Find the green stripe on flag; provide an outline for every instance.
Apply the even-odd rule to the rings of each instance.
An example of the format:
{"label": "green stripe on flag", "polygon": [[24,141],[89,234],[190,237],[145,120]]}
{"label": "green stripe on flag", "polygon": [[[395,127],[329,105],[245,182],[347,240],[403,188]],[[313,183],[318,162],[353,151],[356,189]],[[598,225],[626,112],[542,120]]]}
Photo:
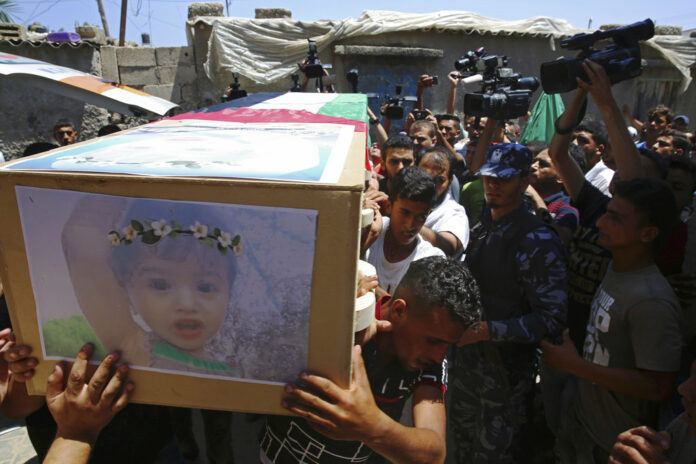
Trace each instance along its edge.
{"label": "green stripe on flag", "polygon": [[554,124],[556,120],[564,111],[564,104],[559,94],[548,95],[542,91],[540,96],[533,108],[527,125],[520,139],[519,143],[523,145],[531,141],[538,140],[549,144],[555,132]]}
{"label": "green stripe on flag", "polygon": [[367,96],[364,94],[337,94],[337,97],[320,108],[318,114],[355,120],[368,123],[367,108]]}

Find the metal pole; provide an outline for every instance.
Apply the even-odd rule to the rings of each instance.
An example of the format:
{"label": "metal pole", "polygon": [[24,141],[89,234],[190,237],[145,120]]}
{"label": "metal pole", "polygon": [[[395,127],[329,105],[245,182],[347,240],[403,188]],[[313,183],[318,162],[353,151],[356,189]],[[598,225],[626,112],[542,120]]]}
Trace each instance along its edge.
{"label": "metal pole", "polygon": [[127,11],[127,0],[122,0],[121,10],[120,29],[119,42],[119,46],[124,46],[125,40],[126,23]]}
{"label": "metal pole", "polygon": [[98,8],[106,37],[109,37],[110,35],[107,21],[104,9],[102,2],[102,0],[97,0]]}
{"label": "metal pole", "polygon": [[229,18],[229,0],[225,0],[226,6],[226,14]]}

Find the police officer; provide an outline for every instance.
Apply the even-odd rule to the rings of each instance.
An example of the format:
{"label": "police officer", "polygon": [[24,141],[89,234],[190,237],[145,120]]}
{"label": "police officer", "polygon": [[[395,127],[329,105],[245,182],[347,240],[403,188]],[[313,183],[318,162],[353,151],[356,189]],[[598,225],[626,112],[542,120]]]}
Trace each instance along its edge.
{"label": "police officer", "polygon": [[457,447],[456,456],[458,463],[525,462],[528,458],[521,454],[520,432],[527,421],[529,399],[536,374],[538,342],[546,337],[559,337],[565,325],[567,304],[566,255],[561,241],[551,228],[530,212],[524,201],[524,194],[530,182],[529,175],[533,155],[528,148],[517,144],[501,143],[488,148],[485,162],[477,174],[482,178],[486,203],[480,222],[473,228],[465,260],[480,287],[484,314],[482,322],[465,332],[456,351],[452,382],[453,389],[451,420]]}

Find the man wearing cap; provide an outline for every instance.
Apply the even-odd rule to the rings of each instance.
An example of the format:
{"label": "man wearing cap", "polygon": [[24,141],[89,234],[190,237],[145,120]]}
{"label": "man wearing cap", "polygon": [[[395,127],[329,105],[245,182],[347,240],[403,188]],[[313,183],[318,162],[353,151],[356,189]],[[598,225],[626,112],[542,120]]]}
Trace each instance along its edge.
{"label": "man wearing cap", "polygon": [[673,119],[672,124],[672,129],[682,132],[688,132],[688,127],[690,123],[688,116],[684,115],[678,115]]}
{"label": "man wearing cap", "polygon": [[[559,337],[565,325],[567,300],[566,285],[566,254],[560,239],[545,223],[530,212],[523,200],[523,196],[530,182],[529,174],[532,162],[532,153],[528,148],[517,144],[502,143],[488,148],[484,164],[477,173],[482,178],[486,203],[480,222],[473,228],[465,262],[479,284],[484,312],[483,321],[473,328],[466,330],[458,345],[452,377],[453,391],[451,415],[454,434],[457,445],[456,462],[524,462],[519,434],[527,421],[529,398],[536,374],[537,345],[544,337]],[[480,140],[487,146],[490,140]]]}

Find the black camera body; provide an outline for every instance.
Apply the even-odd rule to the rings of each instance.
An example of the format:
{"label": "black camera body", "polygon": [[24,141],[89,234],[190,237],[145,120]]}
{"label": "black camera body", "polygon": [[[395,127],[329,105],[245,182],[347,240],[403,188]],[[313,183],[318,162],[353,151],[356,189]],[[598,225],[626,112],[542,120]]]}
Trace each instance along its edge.
{"label": "black camera body", "polygon": [[525,115],[530,107],[532,93],[540,86],[537,77],[523,77],[508,66],[510,60],[505,56],[492,56],[484,55],[478,59],[477,67],[482,70],[483,84],[480,92],[464,94],[464,113],[469,116],[482,117],[490,117],[497,120],[510,119]]}
{"label": "black camera body", "polygon": [[238,81],[239,77],[239,73],[235,72],[233,74],[234,82],[229,84],[229,89],[222,97],[222,101],[225,102],[237,99],[246,97],[247,95],[246,90],[239,89],[241,85]]}
{"label": "black camera body", "polygon": [[[589,80],[582,66],[583,60],[588,59],[598,64],[604,68],[612,84],[639,76],[642,72],[640,47],[639,42],[643,40],[647,40],[654,36],[654,24],[652,20],[648,19],[628,25],[604,31],[599,31],[589,34],[578,34],[561,41],[561,47],[570,50],[581,50],[580,56],[573,58],[565,58],[549,62],[542,63],[540,73],[542,85],[545,92],[551,94],[567,92],[577,88],[577,77],[585,81]],[[602,50],[598,50],[592,47],[596,42],[603,39],[612,39],[613,43]]]}
{"label": "black camera body", "polygon": [[387,104],[386,108],[382,111],[382,115],[383,115],[389,119],[403,119],[404,115],[404,111],[403,102],[408,101],[412,102],[416,102],[418,98],[411,96],[401,96],[402,87],[398,84],[395,88],[396,96],[392,97],[387,96]]}
{"label": "black camera body", "polygon": [[426,120],[429,115],[428,111],[424,110],[415,110],[411,112],[413,115],[415,120]]}
{"label": "black camera body", "polygon": [[459,59],[454,62],[455,69],[461,73],[467,73],[472,74],[476,72],[476,67],[478,62],[480,58],[486,55],[485,47],[481,47],[473,51],[469,51]]}
{"label": "black camera body", "polygon": [[297,63],[299,68],[308,78],[319,78],[323,76],[323,67],[319,60],[318,55],[316,42],[314,40],[308,39],[309,50],[308,51],[305,65],[303,67],[301,63]]}
{"label": "black camera body", "polygon": [[346,75],[346,79],[349,83],[351,86],[353,94],[354,93],[358,93],[358,88],[359,72],[357,68],[353,68],[348,71]]}

